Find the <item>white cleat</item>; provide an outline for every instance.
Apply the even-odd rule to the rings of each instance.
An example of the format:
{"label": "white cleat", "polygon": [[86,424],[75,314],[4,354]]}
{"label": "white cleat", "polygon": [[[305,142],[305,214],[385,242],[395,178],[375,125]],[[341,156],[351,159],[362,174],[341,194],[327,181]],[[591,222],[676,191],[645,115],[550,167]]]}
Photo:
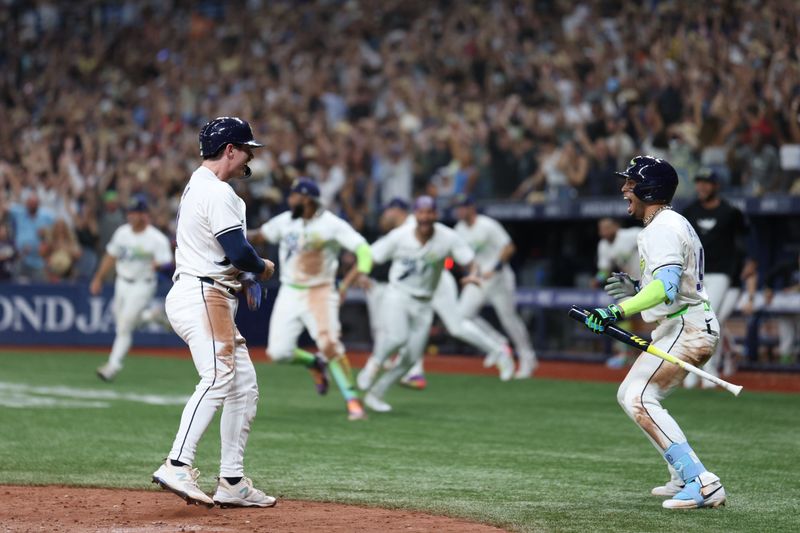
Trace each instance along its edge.
{"label": "white cleat", "polygon": [[653,496],[664,497],[671,497],[679,493],[683,489],[684,485],[682,481],[672,479],[663,485],[655,487],[650,491]]}
{"label": "white cleat", "polygon": [[252,479],[244,477],[235,485],[231,485],[221,476],[218,480],[218,484],[213,498],[213,502],[223,508],[236,507],[258,507],[262,508],[275,506],[277,502],[276,498],[267,495],[262,491],[253,487]]}
{"label": "white cleat", "polygon": [[371,357],[366,363],[362,370],[357,375],[356,383],[359,389],[366,392],[372,385],[379,371],[379,366]]}
{"label": "white cleat", "polygon": [[705,472],[696,478],[688,483],[680,492],[670,499],[666,500],[662,503],[662,507],[668,509],[716,508],[725,504],[727,498],[725,491],[718,477],[710,472]]}
{"label": "white cleat", "polygon": [[497,365],[499,371],[500,381],[509,381],[513,377],[515,368],[514,361],[510,355],[506,353],[499,358]]}
{"label": "white cleat", "polygon": [[369,393],[364,396],[364,404],[370,409],[376,412],[386,413],[391,411],[392,407],[387,403],[373,394]]}
{"label": "white cleat", "polygon": [[532,377],[538,367],[538,362],[535,357],[531,360],[521,360],[517,371],[514,375],[514,379],[528,379]]}
{"label": "white cleat", "polygon": [[187,465],[183,466],[172,466],[168,458],[154,474],[153,472],[152,481],[164,489],[172,492],[185,500],[187,504],[202,505],[210,508],[214,507],[214,501],[198,487],[197,482],[199,471]]}
{"label": "white cleat", "polygon": [[96,371],[97,376],[102,380],[107,382],[111,382],[119,372],[122,368],[112,365],[111,363],[107,363],[97,368]]}
{"label": "white cleat", "polygon": [[513,352],[511,348],[508,344],[503,344],[502,347],[486,355],[483,361],[484,368],[490,368],[496,365],[504,353],[513,356]]}

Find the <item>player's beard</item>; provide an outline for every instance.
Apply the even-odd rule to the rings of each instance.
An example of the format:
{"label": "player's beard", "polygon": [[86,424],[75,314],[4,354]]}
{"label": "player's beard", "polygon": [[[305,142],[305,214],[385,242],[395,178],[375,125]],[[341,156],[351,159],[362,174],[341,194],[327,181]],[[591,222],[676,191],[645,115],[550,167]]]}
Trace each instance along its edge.
{"label": "player's beard", "polygon": [[291,208],[291,215],[292,219],[296,219],[302,217],[304,211],[304,207],[302,203],[299,203]]}

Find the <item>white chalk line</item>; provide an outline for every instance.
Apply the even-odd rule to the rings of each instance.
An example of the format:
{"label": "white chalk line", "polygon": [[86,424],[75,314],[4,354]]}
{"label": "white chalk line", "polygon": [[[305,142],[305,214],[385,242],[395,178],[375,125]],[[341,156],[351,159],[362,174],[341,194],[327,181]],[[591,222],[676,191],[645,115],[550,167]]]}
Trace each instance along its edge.
{"label": "white chalk line", "polygon": [[38,386],[22,383],[0,382],[0,405],[12,408],[47,407],[74,408],[109,408],[112,401],[126,401],[151,405],[165,406],[172,405],[184,405],[189,396],[177,395],[164,395],[129,393],[110,390],[88,389],[63,386]]}

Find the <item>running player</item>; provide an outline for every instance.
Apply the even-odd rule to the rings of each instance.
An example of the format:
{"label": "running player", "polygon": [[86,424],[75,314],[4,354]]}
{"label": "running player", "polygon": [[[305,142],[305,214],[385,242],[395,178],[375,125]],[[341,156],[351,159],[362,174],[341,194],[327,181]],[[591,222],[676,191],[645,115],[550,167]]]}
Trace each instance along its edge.
{"label": "running player", "polygon": [[156,311],[148,309],[157,288],[157,271],[171,266],[173,259],[170,241],[163,233],[150,224],[146,199],[142,196],[133,196],[127,211],[127,223],[119,227],[114,233],[106,248],[106,253],[90,284],[90,293],[96,296],[101,292],[103,281],[112,268],[116,268],[116,277],[113,301],[113,312],[115,317],[116,335],[107,363],[96,369],[97,376],[104,381],[112,381],[123,367],[123,361],[131,347],[134,328],[142,322],[154,320]]}
{"label": "running player", "polygon": [[[485,333],[474,321],[463,319],[458,309],[458,285],[454,276],[449,270],[443,269],[432,299],[432,306],[435,313],[440,319],[449,335],[475,347],[486,354],[485,367],[498,365],[501,380],[506,381],[512,377],[514,369],[510,348],[505,338],[501,335],[499,340]],[[392,327],[387,321],[382,299],[387,285],[372,281],[367,292],[367,306],[373,330],[373,339],[375,347],[381,344],[379,336]],[[409,206],[405,201],[396,198],[389,203],[381,218],[381,226],[388,231],[405,225],[416,226],[416,218],[409,214]],[[424,358],[420,358],[400,380],[400,385],[419,390],[425,389],[426,384],[423,362]],[[358,385],[363,391],[370,387],[381,367],[373,354],[367,361],[363,370],[358,374]]]}
{"label": "running player", "polygon": [[[430,196],[421,196],[415,201],[414,210],[417,224],[403,224],[376,242],[372,249],[374,261],[378,263],[392,261],[389,277],[390,283],[383,301],[385,313],[385,324],[392,324],[379,339],[374,351],[375,363],[379,368],[388,357],[404,347],[397,365],[389,370],[369,387],[365,400],[366,407],[379,412],[388,412],[392,407],[382,399],[389,387],[398,380],[422,357],[426,345],[433,316],[431,301],[441,275],[446,257],[452,256],[456,263],[470,268],[471,274],[474,252],[448,227],[436,222],[437,215],[435,201]],[[475,281],[474,274],[466,279]],[[369,384],[371,379],[362,381]]]}
{"label": "running player", "polygon": [[[369,244],[349,224],[320,205],[320,189],[312,180],[301,178],[293,184],[288,201],[290,210],[275,217],[263,225],[258,232],[262,239],[279,245],[281,287],[271,314],[267,352],[274,361],[304,365],[312,371],[319,393],[324,394],[327,390],[326,365],[345,400],[349,420],[356,420],[366,418],[353,378],[350,364],[340,339],[339,293],[334,286],[340,250],[344,248],[356,254],[358,272],[369,273],[372,264]],[[306,328],[324,357],[310,353],[297,347],[297,339]]]}
{"label": "running player", "polygon": [[[631,298],[607,307],[594,309],[585,321],[588,328],[597,333],[603,332],[608,325],[640,312],[645,321],[658,323],[652,335],[653,344],[679,358],[699,367],[711,357],[719,339],[719,323],[709,305],[703,282],[704,251],[697,234],[685,218],[672,210],[669,204],[678,185],[678,177],[673,167],[665,161],[648,156],[637,156],[625,171],[617,174],[626,179],[621,191],[628,202],[628,213],[645,224],[638,238],[641,278],[638,283],[622,278],[608,290]],[[720,506],[726,501],[726,494],[718,476],[706,470],[676,422],[660,403],[684,378],[687,371],[643,351],[620,386],[617,397],[624,410],[639,426],[668,463],[671,479],[663,486],[655,487],[651,494],[668,498],[663,503],[663,508],[682,509]]]}
{"label": "running player", "polygon": [[[514,377],[518,379],[530,378],[538,365],[537,359],[526,326],[516,310],[516,282],[514,273],[508,262],[515,252],[515,247],[508,234],[498,221],[478,213],[473,197],[463,196],[456,201],[458,222],[455,227],[456,233],[471,246],[476,256],[475,260],[480,272],[481,283],[465,286],[461,294],[460,305],[461,314],[468,320],[478,316],[486,301],[491,303],[504,329],[511,339],[519,357],[519,366]],[[494,329],[484,321],[484,327]]]}
{"label": "running player", "polygon": [[[227,181],[252,175],[248,163],[253,157],[253,148],[264,146],[255,141],[249,123],[236,117],[219,117],[206,124],[199,135],[202,164],[192,175],[184,190],[179,208],[176,235],[177,245],[174,284],[166,299],[166,312],[173,329],[189,346],[193,361],[201,379],[183,411],[179,428],[167,459],[153,475],[153,482],[183,498],[187,503],[207,506],[268,507],[275,505],[276,499],[253,487],[252,481],[243,475],[243,459],[251,424],[256,412],[259,396],[256,375],[246,344],[234,321],[238,305],[237,292],[246,290],[250,307],[258,307],[262,291],[254,278],[269,279],[274,272],[274,264],[258,256],[245,237],[246,206]],[[199,441],[220,406],[221,464],[217,487],[212,499],[197,486],[199,472],[191,467]]]}

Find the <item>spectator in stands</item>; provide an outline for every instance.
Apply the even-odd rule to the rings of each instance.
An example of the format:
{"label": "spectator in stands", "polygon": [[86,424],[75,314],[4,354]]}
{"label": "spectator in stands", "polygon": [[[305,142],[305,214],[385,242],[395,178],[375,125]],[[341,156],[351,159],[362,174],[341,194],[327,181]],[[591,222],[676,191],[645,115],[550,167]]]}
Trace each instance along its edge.
{"label": "spectator in stands", "polygon": [[40,246],[40,254],[44,260],[45,270],[45,279],[50,282],[56,282],[75,278],[77,273],[75,267],[76,263],[81,255],[81,250],[76,236],[64,219],[57,219],[50,229],[44,232],[42,242]]}
{"label": "spectator in stands", "polygon": [[732,168],[741,168],[740,180],[743,190],[748,194],[754,196],[761,196],[766,193],[785,191],[777,148],[767,143],[764,136],[765,132],[762,128],[755,127],[749,130],[749,141],[733,153],[734,162]]}
{"label": "spectator in stands", "polygon": [[125,215],[120,207],[119,194],[114,190],[108,190],[103,195],[103,207],[99,214],[98,227],[98,233],[99,239],[97,251],[104,251],[113,234],[119,226],[125,223]]}
{"label": "spectator in stands", "polygon": [[11,237],[8,225],[0,221],[0,281],[7,281],[11,279],[15,271],[15,267],[14,263],[17,255],[13,240]]}
{"label": "spectator in stands", "polygon": [[24,205],[14,202],[9,208],[15,239],[14,245],[19,255],[17,266],[17,276],[21,279],[27,279],[37,281],[43,280],[45,276],[45,265],[44,260],[40,253],[40,247],[44,233],[54,224],[53,215],[39,208],[39,199],[36,193],[32,192],[27,195]]}
{"label": "spectator in stands", "polygon": [[[800,254],[796,261],[790,260],[779,263],[766,274],[764,295],[765,301],[765,306],[771,305],[776,292],[789,293],[800,293]],[[777,319],[779,341],[778,348],[778,354],[782,363],[787,364],[795,364],[798,360],[797,333],[797,315],[789,316],[781,315]]]}

